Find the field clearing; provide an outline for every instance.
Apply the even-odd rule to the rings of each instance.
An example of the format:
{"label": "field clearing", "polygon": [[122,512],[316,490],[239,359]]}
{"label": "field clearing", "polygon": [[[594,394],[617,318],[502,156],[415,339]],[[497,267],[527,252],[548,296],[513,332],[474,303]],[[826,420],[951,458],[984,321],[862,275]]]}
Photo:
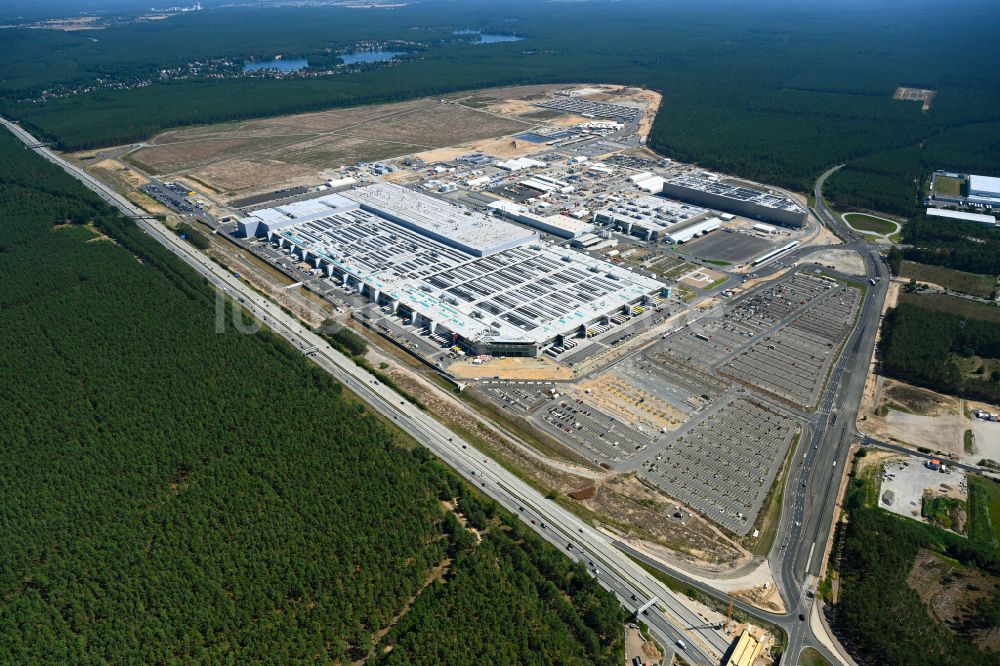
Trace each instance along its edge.
{"label": "field clearing", "polygon": [[1000,483],[984,477],[969,476],[969,539],[997,547],[1000,542]]}
{"label": "field clearing", "polygon": [[[492,96],[469,97],[472,103],[424,99],[386,105],[341,109],[235,123],[171,130],[154,137],[149,144],[131,153],[127,159],[138,168],[163,176],[176,177],[188,176],[229,197],[276,189],[287,186],[320,184],[323,179],[323,171],[363,161],[375,161],[509,135],[535,126],[538,121],[479,109],[476,101],[493,108]],[[512,96],[538,94],[537,87],[526,87],[519,93],[517,88],[498,91]]]}
{"label": "field clearing", "polygon": [[934,176],[934,193],[945,196],[961,196],[962,187],[965,181],[961,179],[947,176]]}
{"label": "field clearing", "polygon": [[978,275],[944,267],[908,261],[903,261],[900,277],[915,279],[919,282],[927,282],[938,285],[946,289],[983,298],[988,298],[996,286],[996,279],[992,276]]}
{"label": "field clearing", "polygon": [[944,294],[921,294],[901,293],[899,297],[899,303],[910,303],[927,309],[990,322],[1000,323],[1000,308],[982,303]]}
{"label": "field clearing", "polygon": [[[917,593],[925,604],[931,617],[942,626],[951,627],[958,625],[967,615],[968,609],[980,601],[988,602],[989,596],[998,583],[997,578],[981,570],[956,564],[953,560],[927,550],[921,550],[914,561],[906,581],[907,585]],[[996,649],[1000,633],[990,627],[973,632],[973,642],[979,646]]]}
{"label": "field clearing", "polygon": [[900,86],[896,89],[892,99],[903,101],[918,101],[922,103],[921,107],[924,112],[930,109],[937,92],[936,90],[907,87]]}

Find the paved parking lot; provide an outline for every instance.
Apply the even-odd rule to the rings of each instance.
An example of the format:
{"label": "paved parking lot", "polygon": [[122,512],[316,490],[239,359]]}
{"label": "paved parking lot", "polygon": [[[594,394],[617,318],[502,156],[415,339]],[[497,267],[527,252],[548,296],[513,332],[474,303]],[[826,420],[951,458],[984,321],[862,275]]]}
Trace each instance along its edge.
{"label": "paved parking lot", "polygon": [[754,400],[738,397],[666,445],[651,460],[645,461],[639,473],[641,477],[715,522],[740,535],[746,534],[753,525],[790,445],[796,426],[789,418]]}
{"label": "paved parking lot", "polygon": [[745,351],[725,364],[720,370],[721,374],[764,391],[803,409],[811,409],[817,402],[828,371],[851,327],[862,294],[857,288],[841,287],[829,290],[788,323],[760,339]]}
{"label": "paved parking lot", "polygon": [[965,473],[958,470],[951,470],[944,472],[927,468],[921,459],[913,458],[904,459],[885,463],[879,495],[879,506],[899,515],[923,521],[921,514],[923,495],[927,492],[939,496],[945,495],[967,500],[967,482]]}
{"label": "paved parking lot", "polygon": [[793,314],[836,285],[813,276],[797,273],[778,284],[756,292],[738,301],[719,318],[699,323],[668,336],[657,348],[661,352],[695,367],[705,370],[713,368],[752,343],[764,333],[780,325]]}
{"label": "paved parking lot", "polygon": [[496,402],[505,408],[522,413],[527,413],[552,400],[550,391],[557,386],[553,382],[533,381],[523,382],[503,380],[491,380],[479,383],[474,390]]}
{"label": "paved parking lot", "polygon": [[657,432],[642,432],[582,401],[569,399],[560,401],[543,408],[536,413],[536,421],[546,430],[553,431],[563,439],[568,439],[576,445],[598,455],[598,462],[621,463],[633,457],[639,452],[644,450],[658,436]]}
{"label": "paved parking lot", "polygon": [[778,243],[747,233],[743,233],[733,230],[726,230],[710,234],[702,238],[690,241],[682,246],[682,252],[706,260],[719,260],[736,264],[743,263],[750,259],[761,255],[770,250],[778,247]]}
{"label": "paved parking lot", "polygon": [[615,373],[665,401],[669,402],[683,411],[690,413],[701,409],[715,400],[726,391],[728,383],[692,366],[681,362],[661,352],[652,350],[627,359],[613,368]]}

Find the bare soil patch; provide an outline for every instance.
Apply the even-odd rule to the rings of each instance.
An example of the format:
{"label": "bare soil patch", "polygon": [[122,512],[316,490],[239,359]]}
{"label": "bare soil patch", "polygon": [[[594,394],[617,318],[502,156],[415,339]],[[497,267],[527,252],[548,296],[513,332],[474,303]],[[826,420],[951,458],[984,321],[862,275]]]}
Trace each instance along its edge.
{"label": "bare soil patch", "polygon": [[519,358],[513,357],[495,358],[480,365],[473,364],[471,359],[459,361],[449,366],[448,371],[454,376],[461,379],[477,379],[498,377],[502,379],[535,380],[564,380],[572,378],[572,370],[542,356],[532,358]]}
{"label": "bare soil patch", "polygon": [[964,636],[968,636],[981,648],[1000,651],[1000,627],[991,627],[983,629],[968,629],[967,622],[975,616],[973,609],[977,602],[988,598],[1000,581],[976,569],[965,567],[929,551],[923,550],[918,553],[907,579],[907,583],[921,598],[927,606],[931,617],[939,623]]}
{"label": "bare soil patch", "polygon": [[[435,98],[383,105],[342,109],[226,124],[171,130],[158,135],[148,145],[132,153],[129,159],[138,167],[160,174],[182,175],[189,173],[221,192],[243,194],[297,184],[318,184],[322,179],[319,171],[363,161],[375,161],[458,144],[469,144],[515,133],[534,126],[538,121],[518,119],[516,113],[503,114]],[[476,93],[494,98],[503,95],[521,99],[521,106],[510,111],[538,110],[523,97],[541,94],[552,87],[529,86]]]}
{"label": "bare soil patch", "polygon": [[853,250],[824,250],[810,254],[798,263],[803,264],[812,263],[832,268],[843,273],[851,275],[864,275],[866,271],[863,259],[859,253]]}

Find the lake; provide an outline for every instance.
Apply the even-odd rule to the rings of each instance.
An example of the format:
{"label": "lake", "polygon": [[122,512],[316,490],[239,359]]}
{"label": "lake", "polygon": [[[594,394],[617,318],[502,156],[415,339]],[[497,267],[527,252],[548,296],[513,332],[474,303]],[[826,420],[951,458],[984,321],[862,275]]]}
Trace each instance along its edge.
{"label": "lake", "polygon": [[387,61],[393,60],[398,56],[407,54],[406,52],[384,51],[364,51],[360,52],[347,54],[338,54],[344,65],[351,65],[361,63],[367,63]]}
{"label": "lake", "polygon": [[521,41],[526,38],[520,36],[489,33],[484,33],[474,30],[460,30],[452,32],[453,34],[462,35],[478,35],[478,40],[472,42],[472,44],[485,44],[505,42],[512,42]]}
{"label": "lake", "polygon": [[308,67],[308,60],[304,59],[283,59],[279,60],[274,60],[258,62],[246,62],[243,67],[243,72],[248,72],[266,70],[277,70],[283,72],[292,72],[304,69]]}

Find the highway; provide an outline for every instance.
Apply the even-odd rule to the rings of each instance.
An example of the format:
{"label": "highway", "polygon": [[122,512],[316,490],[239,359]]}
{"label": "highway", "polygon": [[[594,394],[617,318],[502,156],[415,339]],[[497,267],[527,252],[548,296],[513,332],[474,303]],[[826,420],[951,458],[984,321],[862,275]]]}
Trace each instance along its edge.
{"label": "highway", "polygon": [[[788,644],[781,664],[797,664],[803,647],[813,647],[833,664],[847,663],[844,655],[833,652],[814,634],[810,619],[817,601],[812,594],[820,574],[825,551],[832,534],[835,506],[840,484],[847,467],[850,445],[859,438],[871,445],[893,448],[889,445],[859,436],[855,425],[889,280],[888,270],[877,248],[859,239],[827,207],[822,195],[823,183],[838,167],[823,173],[815,184],[816,207],[813,212],[818,220],[845,240],[844,244],[800,247],[758,269],[758,277],[768,277],[812,253],[824,249],[855,249],[864,258],[867,293],[859,311],[857,322],[831,371],[820,404],[805,424],[792,460],[785,488],[783,509],[777,537],[768,559],[788,610],[786,614],[769,613],[734,599],[734,607],[784,629],[788,635]],[[618,547],[648,565],[725,603],[729,601],[729,595],[703,582],[686,576],[619,542]]]}
{"label": "highway", "polygon": [[381,383],[277,306],[214,262],[98,180],[61,158],[16,124],[1,118],[0,122],[31,149],[75,177],[105,201],[133,219],[146,232],[202,275],[213,285],[299,349],[378,412],[395,423],[469,481],[528,523],[541,535],[572,558],[584,562],[605,588],[614,592],[628,610],[635,611],[654,597],[658,600],[642,618],[666,649],[679,651],[689,663],[700,665],[719,664],[731,642],[718,631],[708,626],[670,590],[615,547],[612,541],[487,457],[455,433]]}
{"label": "highway", "polygon": [[[820,576],[824,553],[832,534],[835,506],[840,485],[847,468],[849,449],[858,436],[855,426],[889,281],[888,269],[877,249],[859,239],[828,208],[822,194],[823,183],[839,166],[821,174],[814,187],[815,206],[814,212],[821,222],[846,241],[842,247],[857,250],[865,260],[866,279],[876,281],[866,285],[867,293],[858,316],[858,321],[829,377],[827,389],[810,425],[801,438],[785,492],[792,500],[786,507],[775,548],[770,555],[773,569],[780,573],[778,583],[782,589],[791,615],[805,614],[809,618],[815,600],[806,593]],[[830,659],[834,657],[813,636],[809,622],[790,622],[785,625],[789,633],[788,653],[796,662],[803,646],[813,646]]]}

